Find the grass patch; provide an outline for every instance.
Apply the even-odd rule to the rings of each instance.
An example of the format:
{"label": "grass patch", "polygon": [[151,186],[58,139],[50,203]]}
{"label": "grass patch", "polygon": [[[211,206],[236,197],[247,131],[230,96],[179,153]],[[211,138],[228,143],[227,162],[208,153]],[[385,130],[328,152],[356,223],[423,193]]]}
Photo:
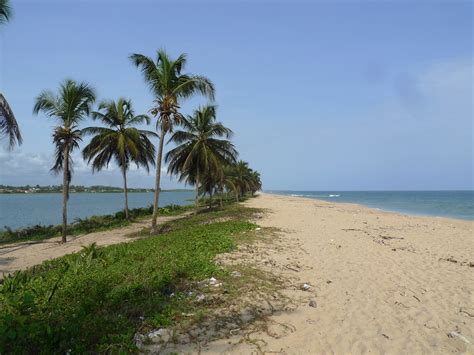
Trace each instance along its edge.
{"label": "grass patch", "polygon": [[[93,245],[86,248],[81,252],[46,262],[27,271],[19,272],[5,278],[0,286],[0,353],[39,353],[127,352],[136,350],[133,340],[135,332],[177,324],[186,321],[186,313],[206,314],[196,304],[189,292],[196,282],[212,276],[226,278],[229,274],[214,262],[215,255],[233,250],[236,246],[236,240],[243,232],[253,230],[256,226],[247,220],[256,210],[234,205],[218,211],[209,211],[168,223],[169,231],[159,236],[149,236],[148,231],[143,232],[144,238],[131,243],[98,248]],[[230,292],[238,292],[232,288]]]}
{"label": "grass patch", "polygon": [[[83,234],[111,229],[128,225],[135,220],[146,217],[151,215],[153,211],[153,205],[145,208],[137,208],[129,210],[130,220],[125,219],[125,213],[122,211],[110,215],[94,216],[82,219],[76,219],[73,223],[68,226],[68,235],[74,235]],[[52,225],[46,226],[40,225],[36,225],[31,227],[14,230],[7,227],[5,231],[0,232],[0,244],[11,243],[29,240],[42,240],[61,235],[62,225]],[[159,215],[174,215],[179,214],[191,208],[190,206],[169,205],[159,209]]]}

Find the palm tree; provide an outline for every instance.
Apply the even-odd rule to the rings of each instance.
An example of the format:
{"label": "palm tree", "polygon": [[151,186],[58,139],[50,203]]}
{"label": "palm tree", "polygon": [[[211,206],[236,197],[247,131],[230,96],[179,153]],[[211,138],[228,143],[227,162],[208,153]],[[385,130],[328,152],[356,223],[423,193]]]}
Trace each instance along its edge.
{"label": "palm tree", "polygon": [[127,178],[126,173],[131,163],[136,164],[137,168],[141,166],[149,172],[149,166],[155,164],[154,158],[155,152],[154,146],[148,137],[157,137],[156,133],[150,131],[140,130],[132,126],[150,121],[149,117],[145,115],[135,115],[133,110],[131,101],[121,98],[117,102],[111,101],[104,101],[98,106],[99,111],[92,113],[92,119],[99,119],[102,123],[109,127],[89,127],[82,130],[82,134],[93,134],[95,135],[87,146],[83,149],[83,157],[89,164],[92,160],[92,167],[93,171],[99,171],[108,165],[113,158],[121,170],[123,178],[125,203],[124,208],[125,214],[125,218],[129,220],[128,201]]}
{"label": "palm tree", "polygon": [[79,148],[79,143],[82,139],[79,127],[79,123],[90,113],[91,107],[95,100],[95,90],[86,83],[83,82],[79,83],[69,79],[61,83],[57,95],[50,91],[42,91],[36,99],[32,113],[37,114],[41,111],[48,116],[56,119],[58,123],[53,132],[53,142],[55,146],[55,162],[51,170],[55,173],[63,172],[63,212],[62,235],[62,242],[66,242],[67,226],[67,203],[69,196],[69,185],[71,181],[73,161],[71,155],[74,149]]}
{"label": "palm tree", "polygon": [[[8,137],[9,142],[8,146],[11,150],[18,142],[19,146],[22,142],[22,139],[18,124],[12,111],[8,103],[1,92],[0,94],[0,137]],[[12,11],[8,0],[0,0],[0,25],[7,23],[11,19]]]}
{"label": "palm tree", "polygon": [[236,196],[237,202],[245,193],[245,192],[249,190],[249,170],[248,163],[244,162],[245,161],[240,160],[232,167],[231,172],[233,176],[235,182],[236,188]]}
{"label": "palm tree", "polygon": [[210,80],[206,77],[187,74],[182,73],[187,62],[186,55],[182,54],[174,60],[163,50],[158,50],[156,61],[148,57],[141,54],[134,54],[129,57],[136,67],[140,68],[145,80],[155,97],[153,107],[150,111],[157,119],[156,127],[160,132],[160,136],[156,162],[156,174],[154,204],[151,233],[156,233],[156,226],[158,210],[160,188],[161,168],[164,141],[167,133],[172,131],[175,124],[179,123],[183,117],[179,111],[181,101],[194,95],[199,93],[211,99],[214,99],[214,86]]}
{"label": "palm tree", "polygon": [[250,187],[250,191],[253,197],[254,193],[261,189],[262,185],[260,174],[260,173],[251,169],[250,170],[250,184],[249,182]]}
{"label": "palm tree", "polygon": [[2,94],[0,92],[0,137],[6,137],[9,141],[8,145],[11,150],[16,144],[22,144],[22,137],[19,128],[18,124],[13,113],[8,103]]}
{"label": "palm tree", "polygon": [[10,19],[12,15],[12,11],[9,3],[11,2],[8,0],[0,0],[0,24],[4,24],[8,22]]}
{"label": "palm tree", "polygon": [[168,168],[168,172],[173,175],[178,175],[180,181],[185,181],[195,186],[196,195],[195,199],[196,209],[199,205],[199,186],[203,176],[210,176],[219,174],[220,170],[224,165],[234,163],[238,154],[233,145],[228,139],[233,135],[232,131],[224,126],[221,122],[216,122],[216,110],[215,106],[206,106],[195,111],[194,115],[182,120],[183,130],[176,131],[169,140],[178,145],[166,154],[165,161],[169,163]]}
{"label": "palm tree", "polygon": [[256,191],[261,189],[262,185],[259,173],[249,168],[248,163],[241,160],[236,163],[236,164],[225,167],[225,173],[227,180],[231,182],[230,186],[226,189],[235,191],[237,201],[247,193],[250,192],[253,196]]}

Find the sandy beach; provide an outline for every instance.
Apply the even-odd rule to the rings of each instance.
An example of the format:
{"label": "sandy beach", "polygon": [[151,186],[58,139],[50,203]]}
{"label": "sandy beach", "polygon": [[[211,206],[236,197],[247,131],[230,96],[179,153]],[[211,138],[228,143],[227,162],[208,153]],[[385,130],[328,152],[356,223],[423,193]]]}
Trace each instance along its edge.
{"label": "sandy beach", "polygon": [[[283,292],[297,305],[290,309],[274,312],[268,319],[273,331],[255,331],[237,334],[227,338],[199,344],[191,343],[169,348],[171,352],[185,353],[234,354],[265,353],[300,354],[362,354],[474,353],[474,222],[434,217],[417,217],[385,212],[352,204],[332,203],[307,198],[261,194],[256,198],[250,199],[244,204],[265,210],[255,222],[264,227],[278,227],[278,241],[250,247],[252,253],[233,254],[237,262],[256,266],[290,281]],[[120,229],[74,237],[66,244],[57,244],[57,238],[42,242],[5,245],[0,248],[1,271],[8,272],[29,267],[51,258],[80,250],[82,246],[95,242],[100,246],[130,241],[127,235],[144,227],[148,221]],[[307,290],[300,290],[303,283],[311,287]],[[163,217],[162,222],[175,217]]]}
{"label": "sandy beach", "polygon": [[[267,247],[265,257],[273,272],[296,279],[312,286],[308,291],[288,290],[289,296],[293,295],[299,304],[295,310],[277,313],[270,317],[272,324],[284,324],[287,330],[271,337],[267,332],[256,333],[246,340],[258,340],[263,353],[314,354],[385,353],[389,354],[448,353],[474,353],[474,239],[473,230],[474,222],[432,217],[417,217],[385,212],[350,204],[339,204],[304,198],[261,194],[258,198],[249,200],[249,206],[267,209],[267,214],[257,222],[262,226],[281,228],[286,249]],[[252,342],[233,339],[215,341],[199,349],[204,353],[245,353],[258,352]],[[309,299],[316,299],[316,308],[309,305]],[[290,263],[298,266],[294,268],[284,267]]]}

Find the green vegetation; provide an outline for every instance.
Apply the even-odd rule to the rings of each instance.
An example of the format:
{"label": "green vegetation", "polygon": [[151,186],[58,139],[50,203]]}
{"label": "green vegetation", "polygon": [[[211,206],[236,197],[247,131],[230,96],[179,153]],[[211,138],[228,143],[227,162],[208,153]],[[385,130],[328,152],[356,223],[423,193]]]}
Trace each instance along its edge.
{"label": "green vegetation", "polygon": [[166,134],[173,130],[173,126],[177,124],[181,124],[183,116],[180,112],[180,105],[182,101],[199,93],[213,100],[215,91],[213,83],[206,77],[196,75],[184,74],[182,72],[185,68],[187,61],[186,55],[182,54],[174,60],[163,50],[158,50],[156,62],[149,57],[139,54],[133,54],[130,58],[134,65],[141,70],[145,81],[155,96],[153,107],[150,112],[157,118],[156,128],[160,131],[160,135],[156,165],[155,191],[154,204],[155,208],[152,219],[152,230],[156,232],[156,220],[158,211],[160,187],[162,156],[163,158],[163,147]]}
{"label": "green vegetation", "polygon": [[[0,140],[8,139],[8,148],[12,150],[15,145],[22,145],[22,138],[18,123],[13,112],[3,94],[0,91]],[[9,22],[12,16],[12,11],[9,0],[0,0],[0,25],[7,24],[5,23]]]}
{"label": "green vegetation", "polygon": [[[8,103],[2,93],[0,93],[0,139],[8,139],[8,148],[13,149],[17,144],[20,145],[22,144],[22,138],[20,130],[14,114]],[[0,15],[0,24],[1,22],[1,13]]]}
{"label": "green vegetation", "polygon": [[39,352],[43,353],[128,352],[136,350],[133,339],[135,333],[190,321],[184,314],[202,315],[205,305],[194,302],[195,293],[188,293],[198,287],[199,281],[212,277],[225,277],[229,272],[215,264],[213,260],[216,255],[234,249],[243,232],[255,229],[255,225],[247,221],[255,210],[232,205],[220,210],[195,215],[168,223],[167,230],[158,236],[150,236],[147,230],[140,234],[143,238],[131,243],[98,248],[94,245],[84,248],[82,252],[46,262],[32,269],[6,277],[0,287],[0,353],[20,353]]}
{"label": "green vegetation", "polygon": [[[124,212],[120,211],[112,215],[93,216],[82,219],[78,219],[73,223],[68,226],[68,232],[73,235],[83,234],[125,226],[130,224],[131,220],[149,216],[152,214],[153,206],[133,209],[129,210],[129,219],[127,219]],[[30,227],[16,230],[12,230],[5,226],[6,231],[0,232],[0,244],[17,242],[29,240],[38,241],[61,235],[62,229],[62,225],[53,225],[47,226],[37,225]],[[182,213],[190,208],[189,206],[170,205],[159,209],[159,215],[174,215]]]}
{"label": "green vegetation", "polygon": [[67,204],[69,196],[69,187],[72,177],[72,166],[73,168],[72,154],[74,150],[79,148],[79,144],[82,140],[82,133],[79,127],[79,123],[90,114],[93,102],[94,104],[96,97],[95,90],[86,83],[78,83],[69,79],[61,83],[57,95],[50,91],[42,91],[35,100],[35,104],[33,110],[34,115],[43,112],[48,116],[57,120],[58,124],[55,128],[53,134],[53,143],[55,146],[55,162],[51,170],[57,174],[63,171],[63,201],[62,242],[66,242],[67,228]]}
{"label": "green vegetation", "polygon": [[113,101],[104,101],[99,105],[99,109],[104,111],[93,112],[92,117],[101,121],[106,127],[89,127],[82,130],[82,135],[90,134],[94,135],[90,142],[83,150],[83,157],[90,164],[92,160],[92,171],[99,171],[109,166],[111,160],[113,159],[120,169],[122,173],[124,190],[124,206],[125,218],[129,219],[127,179],[127,174],[130,164],[135,164],[137,168],[142,167],[149,171],[149,165],[154,166],[155,162],[154,157],[155,149],[149,137],[157,137],[156,133],[150,131],[137,129],[135,125],[150,121],[149,117],[145,115],[135,115],[133,110],[131,101],[120,98],[117,103]]}
{"label": "green vegetation", "polygon": [[182,120],[181,125],[185,130],[179,130],[174,132],[170,140],[176,143],[177,147],[168,152],[164,160],[169,163],[168,168],[168,172],[178,176],[180,181],[185,181],[190,184],[195,186],[196,195],[195,200],[196,209],[199,207],[199,187],[203,180],[203,177],[213,177],[212,181],[220,181],[223,171],[223,166],[235,163],[238,154],[234,146],[228,139],[232,136],[233,132],[221,123],[216,121],[216,106],[205,106],[195,111],[193,115]]}
{"label": "green vegetation", "polygon": [[[37,185],[33,186],[29,185],[18,186],[4,185],[0,185],[0,193],[8,194],[9,193],[62,193],[63,187],[62,185],[55,185],[43,186]],[[70,185],[69,190],[70,193],[123,193],[125,189],[118,187],[99,185],[86,186],[80,185]],[[127,191],[131,193],[134,192],[153,192],[153,189],[141,188],[128,188]],[[175,191],[190,191],[183,189],[178,189],[174,190],[162,190],[162,192]]]}

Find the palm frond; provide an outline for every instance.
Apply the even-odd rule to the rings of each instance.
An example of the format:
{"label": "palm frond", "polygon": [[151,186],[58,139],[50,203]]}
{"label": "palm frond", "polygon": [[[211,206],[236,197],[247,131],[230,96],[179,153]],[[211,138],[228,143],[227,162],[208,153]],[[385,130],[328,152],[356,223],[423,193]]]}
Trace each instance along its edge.
{"label": "palm frond", "polygon": [[22,143],[22,138],[19,127],[13,112],[8,103],[2,94],[0,92],[0,138],[7,137],[8,141],[9,141],[8,145],[9,149],[13,149],[16,144],[21,145]]}

